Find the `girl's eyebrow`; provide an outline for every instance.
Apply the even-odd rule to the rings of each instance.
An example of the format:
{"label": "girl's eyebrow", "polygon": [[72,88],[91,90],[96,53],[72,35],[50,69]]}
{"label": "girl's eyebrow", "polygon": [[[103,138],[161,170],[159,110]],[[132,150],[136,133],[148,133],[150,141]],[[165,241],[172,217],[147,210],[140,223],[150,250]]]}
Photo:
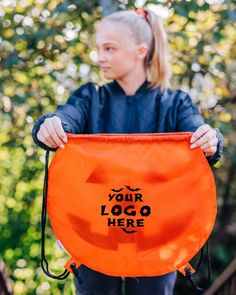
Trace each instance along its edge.
{"label": "girl's eyebrow", "polygon": [[[116,43],[109,42],[101,44],[104,46],[111,45],[118,45]],[[96,43],[97,48],[98,46],[98,44]]]}

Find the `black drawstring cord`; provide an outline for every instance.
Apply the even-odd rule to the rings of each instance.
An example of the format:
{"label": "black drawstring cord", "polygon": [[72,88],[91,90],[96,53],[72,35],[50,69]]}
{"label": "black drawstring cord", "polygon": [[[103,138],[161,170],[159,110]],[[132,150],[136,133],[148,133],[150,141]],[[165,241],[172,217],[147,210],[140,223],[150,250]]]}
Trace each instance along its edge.
{"label": "black drawstring cord", "polygon": [[83,281],[79,276],[79,272],[77,268],[76,267],[75,263],[72,263],[70,266],[73,272],[73,273],[78,280],[81,285]]}
{"label": "black drawstring cord", "polygon": [[202,247],[200,256],[199,260],[195,269],[196,270],[196,274],[199,270],[201,265],[204,252],[204,247]]}
{"label": "black drawstring cord", "polygon": [[[45,235],[46,219],[47,211],[46,206],[47,202],[48,182],[48,171],[49,157],[50,151],[51,150],[47,149],[45,159],[45,175],[44,179],[43,196],[42,208],[41,221],[41,266],[45,274],[51,278],[61,280],[65,279],[70,273],[67,269],[62,274],[58,275],[57,276],[50,273],[48,263],[45,254]],[[74,274],[78,280],[80,284],[82,284],[82,280],[79,276],[78,270],[76,267],[75,263],[72,263],[70,266]]]}
{"label": "black drawstring cord", "polygon": [[48,171],[49,155],[50,151],[47,148],[45,159],[45,175],[44,179],[43,196],[42,206],[41,221],[41,266],[45,274],[51,278],[61,280],[65,279],[70,273],[69,271],[65,270],[62,274],[58,275],[57,276],[50,273],[48,263],[45,254],[45,235],[46,217],[47,213],[46,206],[47,202],[48,182]]}
{"label": "black drawstring cord", "polygon": [[[197,292],[199,294],[203,294],[204,291],[205,293],[205,289],[203,288],[198,287],[193,281],[192,276],[193,275],[190,268],[188,267],[185,268],[186,276],[186,277]],[[208,267],[208,272],[207,285],[211,284],[210,283],[211,275],[211,261],[209,245],[209,241],[207,241],[206,245],[207,249],[207,253]],[[199,270],[201,262],[202,262],[203,254],[203,249],[202,247],[201,254],[198,264],[196,268],[196,273]]]}

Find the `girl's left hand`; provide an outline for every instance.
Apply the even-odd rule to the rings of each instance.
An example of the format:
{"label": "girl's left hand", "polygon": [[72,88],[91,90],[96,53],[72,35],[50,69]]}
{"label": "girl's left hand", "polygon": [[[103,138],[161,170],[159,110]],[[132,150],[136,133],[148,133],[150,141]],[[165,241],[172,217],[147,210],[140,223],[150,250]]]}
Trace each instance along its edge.
{"label": "girl's left hand", "polygon": [[200,126],[193,134],[190,140],[191,145],[190,148],[193,149],[197,147],[200,147],[206,156],[210,156],[214,154],[216,152],[217,148],[218,139],[216,135],[217,135],[217,131],[209,126],[208,124],[203,124],[205,125]]}

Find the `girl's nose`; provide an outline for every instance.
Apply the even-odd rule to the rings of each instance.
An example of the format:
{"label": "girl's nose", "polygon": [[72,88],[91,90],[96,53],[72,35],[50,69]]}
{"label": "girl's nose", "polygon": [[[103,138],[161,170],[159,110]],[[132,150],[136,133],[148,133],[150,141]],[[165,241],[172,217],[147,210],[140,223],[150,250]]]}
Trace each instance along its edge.
{"label": "girl's nose", "polygon": [[106,60],[106,56],[102,53],[98,53],[98,62],[101,63],[105,62]]}

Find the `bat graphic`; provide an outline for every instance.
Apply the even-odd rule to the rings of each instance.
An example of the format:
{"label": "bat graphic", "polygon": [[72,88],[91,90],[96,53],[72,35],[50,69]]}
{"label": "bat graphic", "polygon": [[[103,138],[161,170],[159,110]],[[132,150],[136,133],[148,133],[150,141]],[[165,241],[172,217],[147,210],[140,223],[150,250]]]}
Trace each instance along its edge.
{"label": "bat graphic", "polygon": [[135,230],[132,230],[128,231],[127,228],[121,228],[124,232],[130,234],[138,231]]}
{"label": "bat graphic", "polygon": [[122,188],[118,189],[110,189],[115,192],[119,192],[123,190],[125,188]]}
{"label": "bat graphic", "polygon": [[125,185],[130,191],[137,191],[141,190],[141,188],[137,188],[133,189],[129,186]]}

